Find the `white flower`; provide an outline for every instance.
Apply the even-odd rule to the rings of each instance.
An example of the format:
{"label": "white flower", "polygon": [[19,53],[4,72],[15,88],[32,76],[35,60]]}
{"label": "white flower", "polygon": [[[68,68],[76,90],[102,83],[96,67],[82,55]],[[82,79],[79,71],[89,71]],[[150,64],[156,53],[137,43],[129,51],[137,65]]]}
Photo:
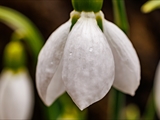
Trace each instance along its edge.
{"label": "white flower", "polygon": [[157,114],[159,117],[160,119],[160,62],[158,66],[159,67],[157,67],[155,79],[154,86],[154,93],[155,101],[155,105],[157,110]]}
{"label": "white flower", "polygon": [[17,73],[11,70],[7,70],[9,69],[3,71],[0,77],[0,120],[5,119],[17,119],[22,120],[31,119],[31,117],[33,109],[33,101],[34,103],[33,94],[33,86],[30,78],[27,71],[25,70],[20,71]]}
{"label": "white flower", "polygon": [[[134,48],[129,40],[125,34],[116,26],[112,23],[104,19],[102,12],[97,13],[101,16],[103,23],[103,33],[97,24],[96,18],[96,14],[92,12],[81,12],[80,17],[76,23],[70,31],[71,24],[71,20],[70,20],[61,26],[51,35],[42,49],[39,55],[37,67],[36,79],[38,92],[43,101],[47,105],[51,105],[54,100],[66,91],[70,95],[72,99],[78,107],[82,110],[90,105],[95,102],[103,98],[107,94],[110,89],[112,85],[119,90],[120,90],[127,94],[134,95],[135,91],[139,85],[140,79],[140,67],[138,58]],[[74,14],[74,10],[72,14]]]}

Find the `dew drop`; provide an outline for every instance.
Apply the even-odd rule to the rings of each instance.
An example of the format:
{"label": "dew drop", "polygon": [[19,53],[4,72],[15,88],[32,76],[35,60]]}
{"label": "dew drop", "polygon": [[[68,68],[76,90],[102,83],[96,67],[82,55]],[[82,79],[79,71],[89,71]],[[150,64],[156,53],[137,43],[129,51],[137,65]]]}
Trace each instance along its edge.
{"label": "dew drop", "polygon": [[89,50],[91,53],[93,50],[92,46]]}
{"label": "dew drop", "polygon": [[72,52],[70,52],[69,54],[71,57],[72,53]]}

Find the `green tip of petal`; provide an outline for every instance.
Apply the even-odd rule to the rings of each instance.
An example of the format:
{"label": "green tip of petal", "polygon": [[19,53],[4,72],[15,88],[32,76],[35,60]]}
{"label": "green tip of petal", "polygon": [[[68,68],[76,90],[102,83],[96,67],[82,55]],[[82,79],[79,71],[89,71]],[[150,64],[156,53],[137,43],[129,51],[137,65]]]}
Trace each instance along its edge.
{"label": "green tip of petal", "polygon": [[103,17],[101,13],[102,12],[98,12],[97,14],[96,12],[96,20],[99,27],[102,31],[103,33],[103,22],[102,21]]}
{"label": "green tip of petal", "polygon": [[7,45],[6,46],[4,52],[4,63],[5,67],[10,68],[16,70],[22,67],[24,67],[26,58],[23,46],[22,45],[20,42],[11,42]]}
{"label": "green tip of petal", "polygon": [[77,11],[81,12],[82,11],[89,12],[94,11],[92,12],[97,12],[101,10],[103,4],[103,0],[72,0],[72,4],[74,9]]}
{"label": "green tip of petal", "polygon": [[71,20],[72,26],[71,24],[70,31],[72,28],[78,20],[80,17],[80,12],[74,11],[72,12],[71,13]]}

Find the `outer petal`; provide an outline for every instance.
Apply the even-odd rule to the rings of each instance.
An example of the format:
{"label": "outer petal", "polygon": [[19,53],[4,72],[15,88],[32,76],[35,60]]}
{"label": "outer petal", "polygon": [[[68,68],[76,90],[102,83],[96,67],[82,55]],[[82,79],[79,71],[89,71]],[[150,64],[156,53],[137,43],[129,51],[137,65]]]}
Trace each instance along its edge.
{"label": "outer petal", "polygon": [[115,62],[115,79],[113,85],[114,87],[123,92],[132,95],[134,95],[137,88],[138,88],[140,81],[140,66],[138,58],[135,50],[132,45],[130,41],[127,37],[117,26],[110,22],[106,20],[105,19],[103,23],[104,27],[104,33],[107,39],[112,50]]}
{"label": "outer petal", "polygon": [[28,74],[26,71],[22,71],[18,73],[14,73],[11,71],[3,71],[3,72],[0,79],[1,79],[0,82],[0,119],[24,119],[31,119],[32,114],[33,110],[34,97],[33,92],[34,94],[32,83]]}
{"label": "outer petal", "polygon": [[154,86],[154,91],[155,101],[156,105],[155,105],[157,109],[157,113],[160,119],[160,62],[157,68],[155,79]]}
{"label": "outer petal", "polygon": [[62,80],[61,73],[59,72],[63,72],[59,70],[61,69],[60,67],[58,71],[58,69],[60,62],[62,58],[64,47],[65,44],[68,36],[71,24],[71,22],[70,20],[61,26],[54,32],[52,34],[49,38],[39,54],[37,68],[36,75],[36,79],[38,92],[41,98],[46,105],[49,105],[58,97],[65,91],[64,86]]}
{"label": "outer petal", "polygon": [[[94,18],[87,18],[88,16],[84,17],[82,12],[82,16],[74,26],[68,37],[64,52],[64,56],[63,67],[62,76],[66,89],[66,90],[78,107],[82,110],[90,105],[95,102],[103,98],[109,90],[110,89],[114,79],[114,63],[113,58],[110,47],[109,46],[105,37],[102,32],[99,28]],[[93,14],[88,14],[91,15]]]}

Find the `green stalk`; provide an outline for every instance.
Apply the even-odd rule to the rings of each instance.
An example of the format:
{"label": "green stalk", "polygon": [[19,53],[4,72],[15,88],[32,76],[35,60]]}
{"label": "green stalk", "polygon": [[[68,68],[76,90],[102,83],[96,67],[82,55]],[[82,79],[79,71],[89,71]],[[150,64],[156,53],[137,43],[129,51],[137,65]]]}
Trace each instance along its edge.
{"label": "green stalk", "polygon": [[128,34],[129,30],[128,20],[127,17],[125,8],[125,4],[124,0],[112,0],[113,5],[114,19],[115,24],[119,27],[127,34]]}
{"label": "green stalk", "polygon": [[110,114],[109,117],[109,119],[116,120],[124,119],[124,117],[122,115],[123,108],[125,104],[125,98],[124,94],[119,91],[117,91],[117,90],[113,88],[111,91],[109,98],[109,104],[110,102],[109,107],[109,109],[108,110]]}
{"label": "green stalk", "polygon": [[[114,16],[114,20],[115,24],[119,27],[127,34],[129,31],[129,27],[126,13],[124,0],[112,0],[113,6]],[[121,119],[122,115],[121,114],[123,113],[121,113],[125,104],[125,95],[119,91],[118,91],[114,89],[113,92],[113,98],[111,99],[115,99],[112,101],[114,101],[113,104],[114,108],[113,106],[112,118],[113,120],[117,120]]]}
{"label": "green stalk", "polygon": [[101,9],[103,4],[103,0],[70,0],[72,1],[72,5],[74,9],[75,10],[80,12],[84,11],[87,12],[91,12],[91,11],[95,12],[99,12]]}
{"label": "green stalk", "polygon": [[[0,22],[1,22],[7,25],[15,31],[19,31],[17,32],[21,37],[22,35],[22,37],[31,49],[31,50],[33,54],[34,59],[35,57],[35,61],[36,61],[38,54],[43,44],[43,40],[44,41],[42,36],[39,31],[33,23],[26,17],[20,13],[10,8],[4,7],[5,6],[0,6]],[[20,38],[19,40],[21,40]]]}
{"label": "green stalk", "polygon": [[[19,42],[19,44],[21,40],[25,40],[24,41],[29,49],[31,53],[33,60],[33,65],[36,65],[38,55],[41,48],[42,48],[44,39],[43,38],[41,34],[35,25],[26,17],[22,14],[17,11],[14,10],[10,8],[2,6],[0,6],[0,22],[1,22],[7,25],[14,30],[13,31],[11,38],[11,42],[9,44],[13,42]],[[23,62],[23,55],[21,58],[21,56],[17,58],[17,56],[11,56],[10,54],[6,54],[4,55],[8,55],[5,59],[6,59],[5,61],[7,65],[8,66],[14,68],[15,64],[17,65],[16,66],[16,68],[20,66],[21,61]],[[51,107],[45,107],[43,106],[42,108],[45,112],[45,118],[50,119],[54,117],[57,117],[58,107],[58,103],[54,103]],[[16,60],[18,59],[19,60],[17,64],[16,63]],[[19,49],[18,47],[17,49]],[[11,51],[13,51],[12,49]]]}
{"label": "green stalk", "polygon": [[155,114],[156,112],[155,107],[154,98],[153,91],[151,91],[151,92],[148,99],[145,111],[142,118],[144,120],[154,120],[155,118]]}

